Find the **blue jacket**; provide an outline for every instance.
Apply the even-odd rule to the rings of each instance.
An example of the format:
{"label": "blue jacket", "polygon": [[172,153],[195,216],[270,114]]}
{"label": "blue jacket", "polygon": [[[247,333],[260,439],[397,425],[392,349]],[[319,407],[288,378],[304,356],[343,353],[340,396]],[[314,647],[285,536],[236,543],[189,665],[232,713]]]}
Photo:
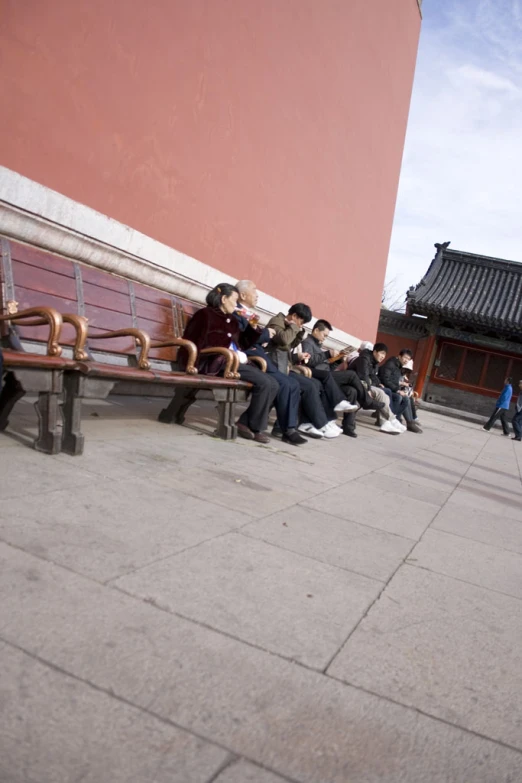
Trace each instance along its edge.
{"label": "blue jacket", "polygon": [[513,391],[511,384],[506,384],[503,389],[496,403],[496,407],[507,410],[509,409]]}
{"label": "blue jacket", "polygon": [[[267,363],[267,373],[274,373],[278,371],[277,367],[263,348],[263,344],[264,344],[270,341],[270,336],[267,328],[264,328],[260,333],[259,339],[255,345],[244,352],[248,355],[259,356],[265,359]],[[243,331],[248,327],[248,320],[236,310],[234,314],[239,324],[240,330]]]}

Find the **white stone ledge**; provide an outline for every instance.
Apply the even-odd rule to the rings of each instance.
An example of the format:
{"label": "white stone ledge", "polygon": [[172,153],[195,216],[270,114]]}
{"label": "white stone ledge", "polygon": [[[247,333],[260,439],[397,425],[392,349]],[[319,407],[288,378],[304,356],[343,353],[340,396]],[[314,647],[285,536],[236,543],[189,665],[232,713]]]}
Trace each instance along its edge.
{"label": "white stone ledge", "polygon": [[[204,303],[207,292],[221,282],[236,282],[231,276],[149,237],[84,205],[78,203],[5,167],[0,167],[0,234],[36,246],[89,265],[199,303]],[[275,313],[288,311],[288,304],[260,291],[258,308],[263,324]],[[360,339],[340,330],[334,330],[328,344],[334,347],[360,344]]]}

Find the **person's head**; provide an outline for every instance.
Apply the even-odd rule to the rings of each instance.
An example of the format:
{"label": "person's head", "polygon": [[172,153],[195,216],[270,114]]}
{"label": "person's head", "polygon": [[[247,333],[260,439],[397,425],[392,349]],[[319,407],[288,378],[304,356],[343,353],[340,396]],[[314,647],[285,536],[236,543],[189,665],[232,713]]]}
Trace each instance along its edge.
{"label": "person's head", "polygon": [[316,321],[312,330],[312,335],[318,342],[323,343],[324,341],[329,335],[332,330],[332,326],[326,319],[320,319]]}
{"label": "person's head", "polygon": [[512,377],[507,377],[505,380],[505,385],[511,385],[512,383]]}
{"label": "person's head", "polygon": [[364,350],[368,350],[373,351],[373,343],[369,341],[362,341],[359,349],[360,351]]}
{"label": "person's head", "polygon": [[383,343],[379,342],[374,344],[373,351],[373,356],[379,363],[383,361],[387,355],[388,349],[387,345]]}
{"label": "person's head", "polygon": [[239,293],[237,287],[228,283],[221,283],[221,284],[212,289],[207,295],[206,300],[207,305],[216,309],[220,309],[224,313],[229,314],[233,313],[237,305]]}
{"label": "person's head", "polygon": [[300,326],[302,326],[310,321],[312,317],[312,313],[310,307],[303,303],[296,303],[289,308],[288,315],[288,319]]}
{"label": "person's head", "polygon": [[398,357],[399,361],[404,368],[413,358],[413,352],[409,349],[403,349],[399,352]]}
{"label": "person's head", "polygon": [[518,385],[519,383],[519,387],[522,391],[522,379],[520,381],[519,379]]}
{"label": "person's head", "polygon": [[239,303],[253,309],[257,306],[258,296],[257,288],[254,282],[249,280],[241,280],[236,283],[236,287],[239,293]]}

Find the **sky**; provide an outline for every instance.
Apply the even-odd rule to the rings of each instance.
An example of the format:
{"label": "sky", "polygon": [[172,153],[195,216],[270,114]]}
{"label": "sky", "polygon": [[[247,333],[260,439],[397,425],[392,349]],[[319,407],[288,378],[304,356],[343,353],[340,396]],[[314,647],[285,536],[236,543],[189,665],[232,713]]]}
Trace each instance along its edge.
{"label": "sky", "polygon": [[419,283],[435,253],[434,243],[451,240],[451,248],[522,262],[522,0],[424,0],[422,29],[386,278],[389,292],[401,296],[409,286]]}

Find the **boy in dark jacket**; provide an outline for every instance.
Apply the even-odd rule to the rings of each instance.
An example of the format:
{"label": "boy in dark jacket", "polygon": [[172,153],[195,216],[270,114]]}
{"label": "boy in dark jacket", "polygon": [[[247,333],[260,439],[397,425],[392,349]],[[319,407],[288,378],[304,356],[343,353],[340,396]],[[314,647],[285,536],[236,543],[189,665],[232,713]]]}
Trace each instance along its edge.
{"label": "boy in dark jacket", "polygon": [[406,421],[406,426],[408,431],[418,433],[422,432],[421,428],[416,424],[411,406],[409,397],[404,382],[402,374],[402,369],[407,363],[413,359],[412,351],[408,349],[402,349],[396,357],[392,357],[379,367],[378,376],[383,386],[391,391],[391,407],[400,422],[402,415]]}
{"label": "boy in dark jacket", "polygon": [[388,347],[383,343],[376,343],[372,349],[362,349],[356,359],[350,365],[350,369],[356,370],[355,371],[366,388],[373,398],[385,405],[379,413],[384,418],[384,422],[380,426],[380,431],[390,434],[398,434],[403,432],[407,429],[396,418],[390,407],[388,395],[385,393],[383,385],[378,376],[378,371],[379,365],[386,357]]}
{"label": "boy in dark jacket", "polygon": [[510,433],[507,417],[507,413],[509,409],[513,392],[512,383],[512,378],[508,376],[505,380],[503,389],[496,402],[495,408],[490,418],[483,427],[484,430],[489,432],[498,418],[500,418],[503,431],[503,435],[508,436]]}

